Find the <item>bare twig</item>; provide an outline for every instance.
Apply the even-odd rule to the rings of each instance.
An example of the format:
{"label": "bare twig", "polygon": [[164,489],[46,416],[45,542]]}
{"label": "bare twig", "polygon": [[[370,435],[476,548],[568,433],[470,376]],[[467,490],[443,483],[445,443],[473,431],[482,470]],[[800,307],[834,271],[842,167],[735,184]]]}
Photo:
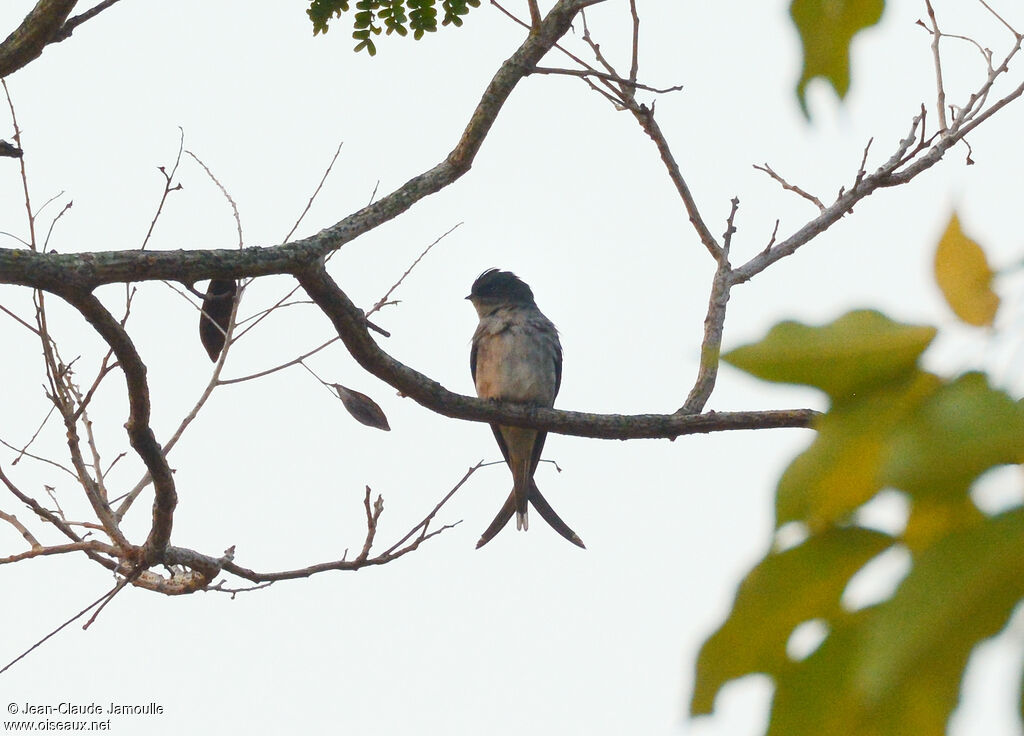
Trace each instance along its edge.
{"label": "bare twig", "polygon": [[103,0],[91,9],[68,19],[61,27],[54,37],[52,42],[59,42],[64,40],[71,36],[74,30],[80,25],[120,1],[118,0]]}
{"label": "bare twig", "polygon": [[302,363],[306,359],[326,348],[339,340],[337,336],[331,338],[317,347],[291,360],[268,369],[237,378],[225,379],[218,380],[218,385],[227,385],[234,384],[256,379]]}
{"label": "bare twig", "polygon": [[111,595],[113,591],[108,591],[99,598],[74,615],[23,652],[0,669],[0,674],[2,674],[58,633],[91,610],[91,609],[105,601]]}
{"label": "bare twig", "polygon": [[[35,218],[33,214],[30,195],[28,186],[27,169],[24,155],[19,157],[21,178],[22,183],[29,230],[29,246],[32,251],[36,251],[37,247],[35,229]],[[0,53],[0,86],[3,87],[11,117],[14,132],[13,139],[17,147],[23,151],[24,147],[21,138],[21,130],[17,120],[16,110],[5,78],[6,74],[3,70],[3,64],[2,53]],[[37,11],[47,0],[40,0]],[[75,0],[70,0],[69,12]],[[69,0],[64,0],[65,5]]]}
{"label": "bare twig", "polygon": [[69,201],[52,220],[43,243],[43,250],[45,251],[48,245],[54,228],[63,215],[70,210],[73,205],[73,201]]}
{"label": "bare twig", "polygon": [[51,465],[63,471],[76,480],[78,480],[77,474],[69,468],[51,459],[35,455],[24,450],[22,450],[0,438],[0,444],[18,453],[18,458],[23,457],[27,457],[33,460]]}
{"label": "bare twig", "polygon": [[183,128],[179,127],[179,146],[175,161],[169,174],[163,165],[157,167],[165,180],[164,189],[153,217],[141,244],[140,250],[145,250],[150,239],[153,233],[158,220],[162,214],[163,208],[171,192],[181,190],[183,186],[179,183],[171,185],[180,165],[184,142],[184,133]]}
{"label": "bare twig", "polygon": [[[664,88],[658,88],[638,82],[634,79],[625,79],[613,74],[593,69],[568,69],[537,66],[533,69],[532,73],[547,75],[556,75],[571,76],[583,78],[594,77],[633,89],[659,94],[665,94],[682,90],[683,85],[676,85]],[[614,98],[615,103],[620,105],[618,98]]]}
{"label": "bare twig", "polygon": [[285,237],[283,242],[289,241],[312,206],[320,192],[341,152],[343,142],[340,142],[332,158],[313,193],[309,198],[304,209],[302,211],[294,224]]}
{"label": "bare twig", "polygon": [[[90,540],[59,545],[42,546],[35,542],[32,550],[6,557],[0,558],[0,564],[10,564],[38,557],[58,555],[81,551],[92,551],[110,555],[116,554],[116,550],[111,546],[95,540]],[[0,519],[5,517],[0,511]]]}
{"label": "bare twig", "polygon": [[936,104],[938,116],[938,124],[940,132],[948,129],[946,114],[945,94],[942,71],[940,47],[941,33],[938,27],[936,16],[930,0],[924,0],[931,25],[930,32],[932,36],[931,46],[936,78]]}
{"label": "bare twig", "polygon": [[405,279],[433,247],[463,224],[459,222],[437,238],[426,247],[399,278],[364,316],[368,317],[381,309],[387,302],[392,293],[402,284]]}
{"label": "bare twig", "polygon": [[[27,541],[34,551],[42,548],[42,546],[32,533],[12,514],[8,514],[0,510],[0,520],[6,521],[14,527],[23,537]],[[0,565],[5,562],[14,561],[5,558],[0,558]]]}
{"label": "bare twig", "polygon": [[17,464],[37,438],[51,416],[55,410],[55,406],[51,406],[44,418],[34,433],[18,453],[18,454],[11,463],[12,466]]}
{"label": "bare twig", "polygon": [[541,23],[542,19],[537,0],[527,0],[531,21],[531,28],[534,29],[539,28]]}
{"label": "bare twig", "polygon": [[202,167],[205,172],[218,188],[231,207],[238,237],[238,249],[244,248],[244,241],[240,217],[237,205],[233,198],[225,187],[213,173],[207,165],[195,154],[191,151],[187,150],[185,152]]}
{"label": "bare twig", "polygon": [[465,483],[473,472],[480,467],[479,463],[468,471],[465,475],[420,522],[415,525],[397,542],[380,554],[370,557],[369,552],[378,530],[379,521],[383,511],[383,501],[380,495],[371,507],[370,500],[371,491],[367,486],[363,503],[367,521],[367,533],[360,554],[352,560],[346,560],[347,553],[339,560],[314,564],[301,568],[276,572],[257,572],[240,566],[232,562],[227,562],[222,566],[223,571],[256,583],[265,583],[283,580],[305,578],[327,571],[353,571],[365,567],[385,564],[416,550],[424,542],[454,527],[458,522],[442,526],[430,532],[429,525],[438,512]]}
{"label": "bare twig", "polygon": [[632,24],[632,45],[631,64],[629,78],[629,82],[635,86],[638,77],[639,61],[639,32],[640,20],[636,6],[636,0],[630,0],[630,9]]}
{"label": "bare twig", "polygon": [[795,185],[791,184],[778,174],[766,163],[762,165],[754,164],[752,167],[767,174],[781,185],[785,189],[793,192],[817,206],[820,212],[827,209],[820,199]]}
{"label": "bare twig", "polygon": [[978,0],[980,4],[986,8],[1003,26],[1007,28],[1019,42],[1022,38],[1022,34],[1014,28],[984,0]]}

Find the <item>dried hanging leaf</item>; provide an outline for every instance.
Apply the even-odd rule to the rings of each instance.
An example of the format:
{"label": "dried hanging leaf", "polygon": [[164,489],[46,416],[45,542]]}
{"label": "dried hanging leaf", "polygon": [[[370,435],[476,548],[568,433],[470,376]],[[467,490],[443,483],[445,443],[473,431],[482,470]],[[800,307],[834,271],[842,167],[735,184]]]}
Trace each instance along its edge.
{"label": "dried hanging leaf", "polygon": [[962,321],[975,326],[988,326],[993,323],[1000,301],[998,295],[992,290],[993,273],[982,247],[966,235],[961,228],[958,216],[954,213],[936,249],[934,267],[936,280],[949,306]]}
{"label": "dried hanging leaf", "polygon": [[225,343],[225,335],[237,293],[237,282],[229,279],[215,279],[210,281],[204,299],[200,321],[200,335],[201,341],[211,360],[216,362]]}
{"label": "dried hanging leaf", "polygon": [[331,384],[337,392],[343,404],[347,410],[356,420],[365,425],[386,431],[390,431],[389,423],[384,413],[377,403],[364,394],[347,388],[339,384]]}

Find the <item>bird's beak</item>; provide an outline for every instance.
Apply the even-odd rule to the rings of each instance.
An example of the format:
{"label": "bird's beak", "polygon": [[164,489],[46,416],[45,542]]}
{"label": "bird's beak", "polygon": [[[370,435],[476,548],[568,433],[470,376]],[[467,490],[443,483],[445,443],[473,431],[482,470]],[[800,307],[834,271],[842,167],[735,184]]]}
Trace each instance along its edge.
{"label": "bird's beak", "polygon": [[467,300],[472,300],[472,295],[468,295],[464,298]]}

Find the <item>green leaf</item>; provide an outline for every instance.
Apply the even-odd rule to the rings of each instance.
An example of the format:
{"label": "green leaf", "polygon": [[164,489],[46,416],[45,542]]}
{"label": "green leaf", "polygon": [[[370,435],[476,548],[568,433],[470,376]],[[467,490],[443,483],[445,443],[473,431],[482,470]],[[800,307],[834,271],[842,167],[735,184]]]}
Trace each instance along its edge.
{"label": "green leaf", "polygon": [[793,664],[786,654],[786,644],[796,625],[812,619],[831,619],[841,612],[839,600],[851,576],[871,559],[892,544],[893,539],[883,533],[856,527],[832,528],[810,538],[798,546],[778,553],[770,553],[749,573],[740,585],[729,617],[719,630],[705,642],[698,657],[695,688],[690,708],[693,715],[710,713],[717,693],[727,681],[753,673],[777,674],[788,670]]}
{"label": "green leaf", "polygon": [[919,497],[914,499],[902,536],[904,544],[911,552],[916,553],[925,550],[954,531],[973,526],[983,520],[984,516],[967,494],[959,496],[926,498]]}
{"label": "green leaf", "polygon": [[828,81],[841,99],[845,97],[850,85],[850,55],[849,48],[853,37],[860,31],[875,24],[880,20],[884,7],[884,0],[793,0],[790,9],[790,14],[799,33],[803,49],[803,69],[796,91],[802,109],[807,116],[806,99],[806,87],[810,80],[816,77],[823,77]]}
{"label": "green leaf", "polygon": [[941,385],[940,379],[932,374],[916,372],[906,379],[872,392],[860,392],[857,399],[836,407],[816,420],[817,435],[809,448],[793,460],[780,479],[776,496],[776,526],[792,521],[801,521],[813,530],[841,522],[853,511],[872,498],[883,488],[882,466],[887,454],[890,437],[896,427]]}
{"label": "green leaf", "polygon": [[870,623],[875,608],[866,608],[849,615],[834,623],[828,635],[819,648],[805,659],[775,678],[775,690],[769,724],[766,736],[822,736],[826,734],[841,734],[845,736],[861,736],[853,717],[856,712],[856,699],[849,696],[853,661],[857,652],[858,638],[864,626]]}
{"label": "green leaf", "polygon": [[[377,51],[369,35],[355,36],[356,32],[368,30],[377,35],[384,31],[389,35],[406,36],[411,29],[414,38],[420,39],[427,33],[438,31],[438,19],[437,0],[356,0],[354,6],[356,11],[353,15],[353,38],[360,42],[355,45],[355,51],[367,50],[373,56]],[[332,19],[350,10],[349,0],[310,0],[310,6],[307,11],[314,28],[314,35],[326,32]],[[442,25],[463,26],[463,17],[473,8],[481,6],[480,0],[441,0],[444,13]]]}
{"label": "green leaf", "polygon": [[1015,509],[950,535],[920,555],[910,574],[905,578],[890,601],[877,609],[870,626],[865,628],[862,647],[856,661],[854,688],[871,716],[899,725],[890,729],[890,733],[941,733],[949,714],[955,706],[963,670],[973,646],[1002,629],[1019,600],[1024,596],[1024,509]]}
{"label": "green leaf", "polygon": [[917,359],[935,336],[936,331],[933,327],[907,325],[896,322],[874,310],[862,310],[848,313],[830,324],[820,327],[814,327],[792,322],[784,322],[773,327],[761,342],[734,349],[722,357],[727,362],[765,380],[808,385],[822,389],[836,402],[850,399],[860,391],[870,391],[915,372]]}
{"label": "green leaf", "polygon": [[956,703],[965,664],[975,645],[1002,629],[1024,593],[1024,510],[1016,509],[953,533],[922,554],[890,600],[837,620],[818,650],[777,677],[768,736],[806,736],[839,733],[849,736],[905,736],[909,734],[941,734]]}
{"label": "green leaf", "polygon": [[964,495],[975,478],[988,469],[997,465],[1021,462],[1024,457],[1024,407],[1004,393],[991,387],[985,375],[978,373],[968,373],[934,393],[894,434],[883,472],[883,481],[915,496],[953,498]]}
{"label": "green leaf", "polygon": [[349,5],[348,0],[311,0],[310,5],[306,12],[313,25],[314,31],[314,35],[327,32],[329,28],[329,22],[332,17],[336,16],[340,17],[342,13],[349,11]]}
{"label": "green leaf", "polygon": [[937,246],[934,259],[934,268],[936,281],[952,311],[963,321],[974,326],[987,326],[992,325],[1001,300],[992,288],[994,274],[980,245],[962,232],[958,216],[954,213]]}

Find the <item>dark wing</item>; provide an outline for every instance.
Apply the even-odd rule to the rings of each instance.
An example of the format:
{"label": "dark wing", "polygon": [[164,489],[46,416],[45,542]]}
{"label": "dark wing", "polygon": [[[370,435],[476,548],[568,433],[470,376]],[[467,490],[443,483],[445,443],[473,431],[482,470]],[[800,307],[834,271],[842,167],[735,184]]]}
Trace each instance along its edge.
{"label": "dark wing", "polygon": [[[562,373],[562,350],[560,344],[556,338],[555,343],[554,365],[555,371],[555,389],[554,393],[556,397],[560,388]],[[546,432],[540,431],[537,435],[532,454],[532,462],[531,477],[537,466],[539,464],[540,458],[546,438]]]}
{"label": "dark wing", "polygon": [[506,463],[509,464],[509,455],[507,445],[500,431],[499,425],[495,424],[491,424],[490,426],[501,451]]}
{"label": "dark wing", "polygon": [[555,372],[556,379],[555,382],[555,395],[557,396],[560,387],[562,375],[562,350],[560,344],[556,339]]}
{"label": "dark wing", "polygon": [[[503,437],[497,424],[490,424],[491,428],[504,459],[508,464],[509,456],[507,446]],[[475,384],[478,350],[475,340],[471,345],[470,364],[471,375]]]}
{"label": "dark wing", "polygon": [[536,437],[533,448],[531,459],[531,465],[530,476],[532,477],[539,463],[546,438],[547,431],[538,431]]}

